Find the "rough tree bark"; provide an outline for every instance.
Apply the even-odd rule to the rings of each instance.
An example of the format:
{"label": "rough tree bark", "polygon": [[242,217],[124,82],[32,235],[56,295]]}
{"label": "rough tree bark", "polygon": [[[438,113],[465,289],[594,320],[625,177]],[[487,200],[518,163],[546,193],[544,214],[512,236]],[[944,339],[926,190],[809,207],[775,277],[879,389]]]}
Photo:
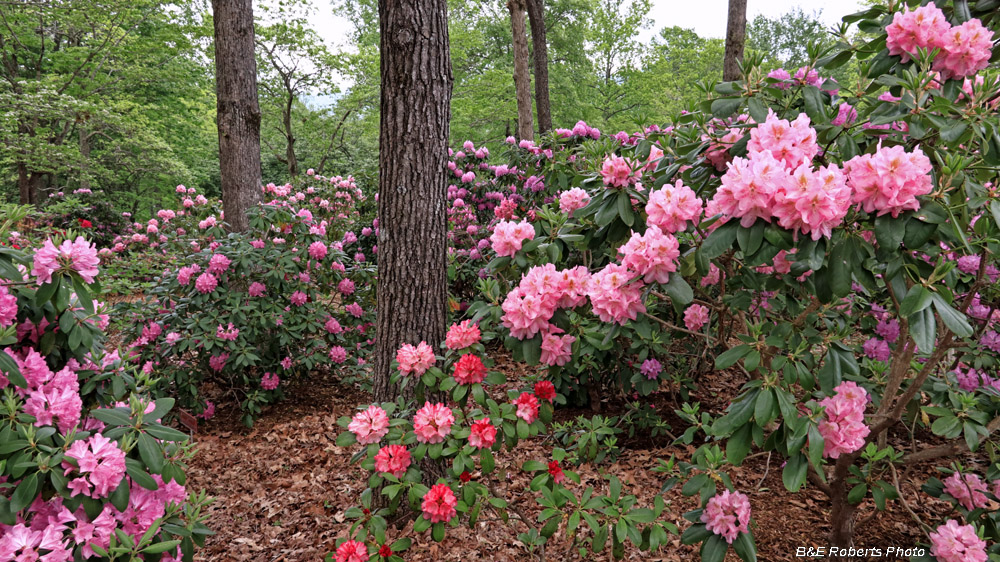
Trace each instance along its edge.
{"label": "rough tree bark", "polygon": [[518,138],[524,140],[533,140],[532,111],[528,62],[529,58],[527,42],[524,0],[508,0],[507,5],[510,12],[513,40],[514,70],[514,77],[518,115]]}
{"label": "rough tree bark", "polygon": [[214,24],[214,39],[217,92],[217,121],[219,137],[221,182],[223,206],[226,221],[231,231],[241,232],[249,228],[247,210],[261,200],[260,122],[261,116],[257,94],[256,69],[252,0],[212,0]]}
{"label": "rough tree bark", "polygon": [[535,104],[537,113],[539,134],[543,134],[552,129],[551,105],[549,95],[547,42],[544,15],[544,0],[526,0],[533,45],[533,51]]}
{"label": "rough tree bark", "polygon": [[447,216],[447,161],[452,83],[446,0],[379,0],[381,71],[381,105],[378,210],[379,225],[375,372],[372,377],[375,402],[392,401],[399,389],[390,384],[391,364],[400,345],[425,341],[436,348],[445,338],[447,317]]}
{"label": "rough tree bark", "polygon": [[747,0],[729,0],[729,7],[723,71],[723,81],[729,81],[738,80],[741,76],[739,68],[739,64],[743,59],[745,41]]}

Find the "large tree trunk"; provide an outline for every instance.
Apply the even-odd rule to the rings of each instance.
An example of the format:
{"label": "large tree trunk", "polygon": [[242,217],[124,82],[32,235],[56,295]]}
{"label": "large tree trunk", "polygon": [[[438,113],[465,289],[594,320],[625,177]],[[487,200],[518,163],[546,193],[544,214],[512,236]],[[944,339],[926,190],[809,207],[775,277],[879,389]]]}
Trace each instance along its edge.
{"label": "large tree trunk", "polygon": [[528,62],[529,58],[527,43],[524,0],[508,0],[507,6],[510,12],[513,40],[514,70],[514,77],[518,115],[518,135],[520,139],[533,140],[532,111]]}
{"label": "large tree trunk", "polygon": [[739,68],[739,64],[743,59],[745,41],[747,0],[729,0],[729,7],[724,59],[723,76],[723,81],[730,81],[737,80],[741,77]]}
{"label": "large tree trunk", "polygon": [[381,69],[381,106],[378,208],[379,217],[376,343],[373,389],[376,402],[393,401],[399,390],[388,381],[396,351],[404,343],[416,344],[423,340],[435,348],[444,340],[447,320],[447,152],[449,136],[449,112],[453,78],[450,59],[446,0],[379,0]]}
{"label": "large tree trunk", "polygon": [[214,22],[217,95],[217,118],[219,138],[222,197],[225,219],[231,231],[241,232],[249,228],[247,210],[261,200],[260,126],[261,116],[257,95],[256,70],[252,0],[212,0]]}
{"label": "large tree trunk", "polygon": [[544,17],[544,7],[543,0],[526,0],[533,45],[533,51],[535,104],[537,113],[539,134],[543,134],[552,129],[551,105],[549,96],[547,44]]}

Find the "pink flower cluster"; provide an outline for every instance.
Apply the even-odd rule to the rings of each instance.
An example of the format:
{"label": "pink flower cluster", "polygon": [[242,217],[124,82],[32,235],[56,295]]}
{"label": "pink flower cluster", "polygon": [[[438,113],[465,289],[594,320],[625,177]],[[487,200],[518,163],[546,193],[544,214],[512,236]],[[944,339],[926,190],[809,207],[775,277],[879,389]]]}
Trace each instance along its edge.
{"label": "pink flower cluster", "polygon": [[522,247],[524,241],[533,239],[535,235],[535,231],[531,223],[525,220],[517,223],[511,221],[501,220],[495,227],[493,233],[490,238],[492,249],[500,256],[513,257]]}
{"label": "pink flower cluster", "polygon": [[767,150],[778,160],[784,162],[786,168],[794,169],[803,164],[810,164],[818,152],[819,147],[816,141],[816,131],[810,125],[810,120],[806,114],[802,113],[792,122],[777,117],[771,109],[765,122],[750,130],[750,139],[747,145],[748,152],[759,152]]}
{"label": "pink flower cluster", "polygon": [[421,376],[434,364],[435,360],[433,349],[425,342],[421,341],[416,347],[410,344],[403,344],[397,352],[396,357],[399,366],[399,370],[402,375],[406,375],[413,374],[417,376]]}
{"label": "pink flower cluster", "polygon": [[76,475],[67,485],[72,491],[71,497],[81,494],[93,498],[107,497],[117,488],[125,474],[125,454],[116,443],[98,433],[85,440],[74,441],[66,451],[66,460],[62,464],[65,476]]}
{"label": "pink flower cluster", "polygon": [[747,496],[739,492],[732,492],[726,490],[709,499],[705,508],[700,518],[708,530],[724,538],[731,545],[739,534],[749,532],[749,523],[751,515],[750,503]]}
{"label": "pink flower cluster", "polygon": [[686,328],[692,331],[697,331],[709,321],[709,311],[707,307],[699,304],[692,304],[684,311],[684,321]]}
{"label": "pink flower cluster", "polygon": [[501,306],[504,313],[502,319],[503,325],[509,329],[513,337],[520,339],[530,338],[540,332],[548,332],[551,319],[557,308],[572,308],[585,304],[590,276],[586,268],[581,266],[566,270],[558,271],[552,263],[531,268],[522,279],[518,286],[509,293]]}
{"label": "pink flower cluster", "polygon": [[623,188],[630,185],[635,185],[641,177],[643,166],[633,162],[629,159],[619,156],[610,156],[604,160],[600,173],[607,187]]}
{"label": "pink flower cluster", "polygon": [[32,273],[37,279],[39,285],[51,282],[53,273],[61,270],[66,271],[76,271],[86,283],[93,283],[98,272],[99,259],[96,246],[87,242],[84,237],[78,236],[74,241],[64,240],[57,249],[50,239],[46,239],[42,247],[35,252]]}
{"label": "pink flower cluster", "polygon": [[276,373],[266,372],[262,377],[260,384],[264,390],[273,390],[277,388],[280,383],[280,379]]}
{"label": "pink flower cluster", "polygon": [[479,342],[481,338],[481,333],[479,327],[470,320],[465,320],[460,323],[452,324],[447,333],[445,342],[447,347],[452,350],[459,350],[467,348]]}
{"label": "pink flower cluster", "polygon": [[880,145],[875,153],[859,155],[844,163],[848,184],[853,190],[853,202],[858,203],[865,212],[876,212],[879,216],[889,213],[894,217],[907,210],[917,210],[920,205],[916,197],[930,193],[933,187],[930,173],[932,168],[929,158],[918,148],[908,154],[903,146],[896,146],[885,148]]}
{"label": "pink flower cluster", "polygon": [[539,404],[537,397],[529,392],[522,392],[513,402],[517,408],[516,415],[527,423],[532,423],[538,418]]}
{"label": "pink flower cluster", "polygon": [[[588,293],[594,312],[605,322],[616,322],[623,325],[629,320],[635,320],[639,313],[645,312],[646,308],[642,300],[643,281],[630,282],[638,274],[627,266],[611,263],[600,271],[592,275],[588,287]],[[657,262],[657,271],[661,271],[667,266],[663,263]]]}
{"label": "pink flower cluster", "polygon": [[849,454],[861,448],[871,430],[864,424],[864,412],[868,399],[867,392],[852,381],[846,381],[834,388],[835,395],[821,400],[818,404],[825,408],[826,419],[818,423],[818,431],[824,439],[824,449],[823,456],[836,459],[842,454]]}
{"label": "pink flower cluster", "polygon": [[650,193],[645,209],[648,216],[647,223],[656,226],[664,232],[672,233],[682,230],[686,227],[686,222],[697,223],[700,217],[703,207],[701,199],[696,196],[695,192],[679,180],[673,185],[668,184],[661,188]]}
{"label": "pink flower cluster", "polygon": [[940,562],[986,562],[988,558],[986,551],[986,543],[976,535],[976,531],[974,525],[962,525],[954,520],[949,520],[929,534],[931,545],[930,554]]}
{"label": "pink flower cluster", "polygon": [[488,417],[476,421],[471,424],[471,430],[468,438],[469,444],[476,448],[489,448],[493,446],[495,442],[497,431],[496,427],[492,423]]}
{"label": "pink flower cluster", "polygon": [[966,509],[971,511],[977,508],[984,507],[988,504],[988,498],[984,495],[988,488],[978,475],[974,474],[962,474],[958,472],[954,472],[950,477],[944,480],[944,491],[953,497]]}
{"label": "pink flower cluster", "polygon": [[414,414],[414,431],[419,442],[431,444],[441,443],[450,432],[455,419],[450,409],[445,404],[425,402],[424,406]]}
{"label": "pink flower cluster", "polygon": [[9,292],[5,285],[0,285],[0,328],[6,327],[12,325],[16,318],[18,310],[17,305],[17,297]]}
{"label": "pink flower cluster", "polygon": [[464,354],[454,365],[454,378],[459,384],[470,385],[482,382],[487,374],[487,370],[481,359],[476,354]]}
{"label": "pink flower cluster", "polygon": [[904,63],[915,57],[918,48],[930,50],[941,49],[934,61],[933,68],[941,73],[943,79],[969,77],[988,66],[993,46],[993,33],[984,27],[979,19],[974,18],[955,26],[950,25],[942,11],[932,2],[915,10],[907,10],[894,14],[893,22],[887,27],[887,46],[891,55],[899,55]]}
{"label": "pink flower cluster", "polygon": [[359,443],[365,445],[379,442],[388,432],[389,426],[389,420],[385,410],[376,405],[370,405],[368,409],[355,415],[348,426],[348,430],[355,434]]}
{"label": "pink flower cluster", "polygon": [[405,446],[393,444],[381,448],[374,458],[376,471],[390,474],[397,478],[401,478],[406,472],[411,463],[411,455]]}
{"label": "pink flower cluster", "polygon": [[679,254],[679,243],[671,234],[665,234],[657,225],[650,225],[643,235],[633,232],[629,241],[618,250],[622,258],[622,265],[635,274],[642,276],[645,282],[666,283],[669,279],[669,274],[676,271]]}
{"label": "pink flower cluster", "polygon": [[561,211],[571,216],[573,212],[586,206],[590,201],[590,196],[586,191],[578,187],[575,187],[561,193],[559,197],[559,207]]}
{"label": "pink flower cluster", "polygon": [[554,326],[550,326],[549,330],[543,333],[540,362],[552,366],[563,366],[571,360],[572,356],[572,346],[576,339],[574,336],[567,334],[560,336],[562,330]]}

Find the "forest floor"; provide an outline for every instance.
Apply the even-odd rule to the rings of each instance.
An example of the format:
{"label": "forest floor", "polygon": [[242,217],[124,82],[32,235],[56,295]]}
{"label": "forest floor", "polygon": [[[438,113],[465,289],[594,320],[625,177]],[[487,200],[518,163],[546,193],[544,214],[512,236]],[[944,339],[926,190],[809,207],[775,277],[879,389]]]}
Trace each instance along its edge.
{"label": "forest floor", "polygon": [[[250,430],[241,425],[237,411],[220,407],[214,419],[204,423],[194,437],[198,452],[190,466],[188,490],[205,490],[215,498],[207,525],[216,532],[196,556],[199,560],[279,562],[319,561],[334,548],[337,537],[346,537],[351,521],[344,518],[345,509],[359,504],[360,493],[365,489],[368,473],[348,461],[358,447],[336,447],[338,417],[353,415],[358,404],[367,404],[371,399],[355,388],[342,385],[331,374],[293,385],[285,391],[290,398],[268,410]],[[750,458],[730,473],[735,486],[751,498],[759,560],[766,562],[795,560],[798,547],[818,547],[827,545],[829,502],[815,487],[796,494],[786,492],[781,479],[781,461],[763,454]],[[410,523],[389,540],[408,535],[415,543],[404,556],[405,561],[539,561],[540,552],[530,553],[516,537],[528,528],[513,516],[507,524],[483,514],[474,531],[466,525],[450,529],[440,545],[432,540],[429,532],[415,534]],[[661,489],[664,475],[652,471],[660,458],[689,459],[696,446],[672,445],[670,436],[627,440],[614,464],[584,465],[574,468],[582,477],[582,486],[607,491],[602,474],[616,474],[623,480],[626,492],[637,495],[641,505],[651,505],[653,495]],[[525,459],[548,460],[552,446],[541,435],[497,455],[497,471],[492,476],[502,494],[534,523],[540,510],[527,487],[531,477],[517,468]],[[898,502],[890,502],[889,510],[869,521],[863,521],[875,510],[870,498],[860,508],[855,544],[860,547],[913,547],[926,538]],[[743,380],[733,380],[724,372],[701,382],[699,392],[690,399],[719,412],[736,396]],[[934,521],[949,508],[918,490],[934,469],[930,464],[910,476],[902,487],[910,504],[925,520]],[[682,545],[677,535],[670,544],[652,555],[627,546],[627,560],[697,561],[696,547]],[[689,524],[681,515],[698,507],[696,497],[683,497],[679,485],[666,493],[667,517],[683,531]],[[546,546],[543,560],[554,561],[582,559],[559,531]],[[683,431],[670,403],[657,404],[660,415],[672,422],[674,435]],[[592,412],[557,410],[557,420]],[[503,361],[497,366],[509,375],[520,366]],[[614,404],[605,406],[605,413],[614,415]],[[731,550],[727,560],[739,560]]]}

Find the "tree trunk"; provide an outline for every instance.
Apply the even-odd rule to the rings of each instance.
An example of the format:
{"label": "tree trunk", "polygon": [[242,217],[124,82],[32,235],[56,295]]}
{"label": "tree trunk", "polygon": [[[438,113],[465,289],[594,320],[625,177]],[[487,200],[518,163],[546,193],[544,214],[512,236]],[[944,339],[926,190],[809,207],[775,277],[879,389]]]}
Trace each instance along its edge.
{"label": "tree trunk", "polygon": [[856,457],[852,455],[842,455],[834,466],[834,473],[830,481],[830,498],[832,503],[831,516],[831,523],[832,527],[829,539],[831,545],[843,548],[853,546],[854,522],[857,506],[849,503],[848,498],[849,489],[847,479],[850,474],[849,470],[853,464]]}
{"label": "tree trunk", "polygon": [[739,68],[739,64],[743,59],[745,41],[747,0],[729,0],[729,7],[723,71],[723,81],[729,81],[738,80],[741,76]]}
{"label": "tree trunk", "polygon": [[19,197],[19,203],[22,205],[28,205],[33,203],[32,192],[26,165],[24,162],[18,162],[17,165]]}
{"label": "tree trunk", "polygon": [[529,57],[527,43],[524,0],[508,0],[507,6],[510,12],[513,40],[514,70],[514,77],[518,115],[518,137],[522,140],[533,140],[532,112],[528,61]]}
{"label": "tree trunk", "polygon": [[252,0],[212,0],[214,23],[214,37],[217,91],[217,117],[219,140],[222,196],[225,219],[231,231],[241,232],[249,228],[247,210],[261,201],[260,114],[257,94],[256,69]]}
{"label": "tree trunk", "polygon": [[81,157],[80,189],[90,189],[89,173],[90,163],[90,154],[91,150],[89,141],[90,137],[82,126],[79,129],[79,149]]}
{"label": "tree trunk", "polygon": [[538,133],[543,134],[552,129],[551,106],[549,97],[547,44],[544,17],[544,7],[543,0],[526,0],[533,45],[533,56],[535,88],[535,103],[538,120]]}
{"label": "tree trunk", "polygon": [[449,136],[450,104],[453,80],[450,60],[446,0],[379,0],[381,71],[381,106],[378,208],[379,217],[376,341],[373,387],[375,402],[392,401],[399,390],[390,384],[391,364],[400,345],[425,341],[435,348],[444,340],[447,320],[447,152]]}
{"label": "tree trunk", "polygon": [[283,124],[285,132],[286,142],[286,158],[289,174],[294,177],[298,174],[297,160],[294,150],[295,139],[292,128],[292,108],[295,97],[289,94],[286,103],[283,114]]}

